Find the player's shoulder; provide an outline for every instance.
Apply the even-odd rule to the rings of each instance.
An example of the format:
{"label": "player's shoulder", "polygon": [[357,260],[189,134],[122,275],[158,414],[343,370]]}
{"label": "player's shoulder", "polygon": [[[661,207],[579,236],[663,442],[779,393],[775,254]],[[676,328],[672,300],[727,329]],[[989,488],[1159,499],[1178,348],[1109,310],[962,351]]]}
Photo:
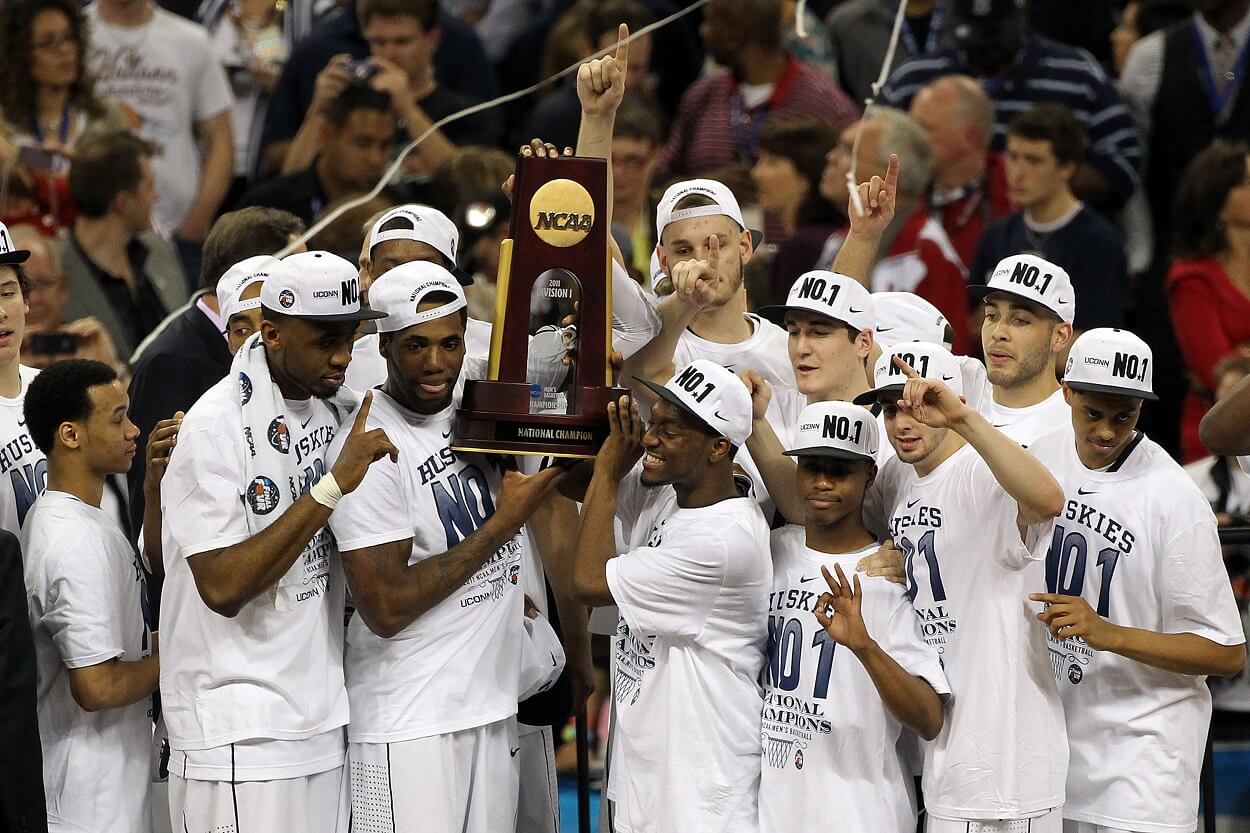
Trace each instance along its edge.
{"label": "player's shoulder", "polygon": [[1133,453],[1142,455],[1137,467],[1142,476],[1150,481],[1149,495],[1157,502],[1161,511],[1196,513],[1203,515],[1211,514],[1209,502],[1189,472],[1160,446],[1148,437],[1143,437],[1138,449]]}
{"label": "player's shoulder", "polygon": [[804,526],[797,524],[786,524],[778,528],[771,530],[769,536],[771,548],[775,557],[805,548],[806,532]]}
{"label": "player's shoulder", "polygon": [[201,431],[216,435],[223,435],[229,432],[231,426],[238,425],[241,421],[240,397],[247,395],[252,386],[251,380],[244,374],[231,371],[226,376],[211,387],[186,411],[180,431],[180,437]]}

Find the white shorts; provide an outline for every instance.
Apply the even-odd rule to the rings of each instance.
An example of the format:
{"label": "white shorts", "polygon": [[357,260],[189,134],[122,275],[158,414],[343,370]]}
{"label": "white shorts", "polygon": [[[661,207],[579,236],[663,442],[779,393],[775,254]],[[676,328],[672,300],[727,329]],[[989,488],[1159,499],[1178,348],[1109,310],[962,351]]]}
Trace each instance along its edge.
{"label": "white shorts", "polygon": [[350,743],[352,833],[498,833],[513,830],[516,824],[519,752],[515,716],[491,724],[458,732],[393,743]]}
{"label": "white shorts", "polygon": [[1063,833],[1135,833],[1127,828],[1110,827],[1089,822],[1077,821],[1065,819],[1063,825]]}
{"label": "white shorts", "polygon": [[169,775],[169,810],[172,829],[178,833],[271,833],[278,830],[287,833],[349,833],[346,768],[341,766],[315,775],[280,780],[239,782],[188,780],[171,771]]}
{"label": "white shorts", "polygon": [[540,727],[520,726],[519,742],[520,750],[517,757],[520,773],[516,833],[559,833],[559,800],[552,727],[548,726]]}
{"label": "white shorts", "polygon": [[927,813],[925,833],[1063,833],[1062,807],[1058,807],[1028,819],[1006,820],[985,819],[981,820],[960,820],[939,818]]}

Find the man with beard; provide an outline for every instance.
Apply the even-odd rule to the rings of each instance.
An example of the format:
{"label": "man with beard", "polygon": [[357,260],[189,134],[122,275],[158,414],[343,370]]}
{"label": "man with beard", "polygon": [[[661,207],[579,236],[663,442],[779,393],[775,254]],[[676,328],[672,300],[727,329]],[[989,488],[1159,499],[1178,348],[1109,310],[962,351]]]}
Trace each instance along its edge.
{"label": "man with beard", "polygon": [[[347,830],[344,726],[349,715],[342,660],[343,580],[327,521],[339,498],[357,488],[373,461],[399,453],[381,430],[364,431],[371,394],[361,404],[342,386],[358,322],[381,315],[360,306],[356,267],[326,251],[287,256],[264,282],[261,293],[262,326],[236,354],[229,374],[188,410],[161,488],[165,574],[163,631],[169,660],[161,669],[161,690],[170,740],[170,808],[172,828],[198,831],[238,828],[326,833]],[[349,435],[331,469],[325,455],[333,438],[344,428]]]}

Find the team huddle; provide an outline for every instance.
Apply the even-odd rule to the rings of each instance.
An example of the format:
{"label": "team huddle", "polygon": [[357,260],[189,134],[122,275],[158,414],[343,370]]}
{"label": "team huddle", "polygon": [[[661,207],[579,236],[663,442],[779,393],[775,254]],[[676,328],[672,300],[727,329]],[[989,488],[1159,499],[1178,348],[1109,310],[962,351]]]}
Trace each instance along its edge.
{"label": "team huddle", "polygon": [[[982,303],[984,362],[949,352],[953,329],[937,309],[912,293],[869,293],[864,284],[892,210],[898,165],[864,185],[832,270],[803,274],[783,305],[747,312],[742,272],[757,243],[728,187],[708,179],[676,183],[658,204],[656,254],[669,294],[647,293],[615,261],[610,272],[618,379],[632,394],[608,406],[609,436],[594,460],[555,466],[451,450],[463,380],[486,376],[490,324],[469,318],[454,225],[431,208],[407,205],[375,219],[358,266],[326,251],[243,259],[218,282],[219,326],[234,356],[227,376],[149,435],[140,553],[101,504],[109,479],[130,469],[136,448],[125,389],[107,365],[73,359],[30,374],[0,331],[0,403],[7,433],[38,447],[18,464],[46,473],[46,492],[25,506],[16,476],[0,517],[21,539],[39,670],[39,716],[51,830],[149,830],[153,691],[168,735],[170,824],[180,831],[515,831],[551,797],[542,763],[551,737],[518,724],[518,703],[551,686],[566,658],[546,615],[545,586],[586,608],[614,608],[605,821],[618,833],[798,831],[819,824],[861,833],[916,830],[918,775],[930,833],[1188,833],[1196,828],[1198,777],[1211,707],[1204,676],[1237,674],[1245,663],[1245,639],[1222,559],[1213,512],[1185,472],[1135,425],[1152,392],[1151,349],[1127,330],[1072,331],[1077,299],[1065,271],[1029,253],[1006,258],[971,296]],[[20,315],[23,252],[0,245],[0,315]],[[569,358],[536,335],[530,343],[531,378],[562,380]],[[610,99],[620,72],[607,58],[584,83]],[[149,571],[163,576],[158,644],[144,580]]]}

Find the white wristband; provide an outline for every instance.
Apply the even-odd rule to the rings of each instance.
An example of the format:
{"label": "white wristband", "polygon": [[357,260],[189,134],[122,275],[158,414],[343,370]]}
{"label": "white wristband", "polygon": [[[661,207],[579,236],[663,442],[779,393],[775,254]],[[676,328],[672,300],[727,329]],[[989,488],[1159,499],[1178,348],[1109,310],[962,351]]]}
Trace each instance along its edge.
{"label": "white wristband", "polygon": [[328,472],[310,489],[309,494],[315,501],[329,509],[333,510],[344,494],[341,490],[332,472]]}

